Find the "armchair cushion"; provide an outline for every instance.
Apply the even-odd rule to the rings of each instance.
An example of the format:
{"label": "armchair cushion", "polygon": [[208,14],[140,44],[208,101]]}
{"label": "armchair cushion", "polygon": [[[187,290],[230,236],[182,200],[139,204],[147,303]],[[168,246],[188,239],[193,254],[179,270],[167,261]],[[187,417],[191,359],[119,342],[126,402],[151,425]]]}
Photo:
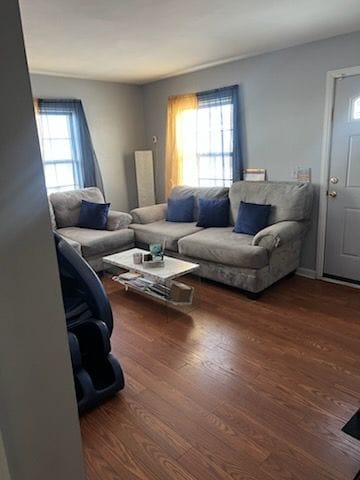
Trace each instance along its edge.
{"label": "armchair cushion", "polygon": [[70,239],[80,244],[83,256],[88,259],[89,258],[107,255],[133,246],[134,232],[129,229],[122,229],[114,231],[98,230],[73,227],[66,227],[58,230],[58,233],[67,240]]}
{"label": "armchair cushion", "polygon": [[112,231],[121,229],[126,228],[128,227],[132,220],[132,218],[130,214],[122,212],[111,210],[110,209],[108,215],[107,230]]}
{"label": "armchair cushion", "polygon": [[167,203],[159,204],[150,206],[133,209],[130,213],[133,219],[133,223],[140,224],[147,224],[155,222],[166,219],[167,211]]}
{"label": "armchair cushion", "polygon": [[270,252],[276,248],[292,241],[302,236],[306,231],[308,226],[308,222],[288,221],[283,221],[264,228],[255,235],[252,241],[252,245],[257,246],[261,246],[265,248]]}
{"label": "armchair cushion", "polygon": [[78,226],[82,228],[86,228],[100,230],[105,230],[107,225],[108,219],[108,214],[110,203],[99,203],[89,202],[85,200],[82,200],[81,203],[79,221]]}

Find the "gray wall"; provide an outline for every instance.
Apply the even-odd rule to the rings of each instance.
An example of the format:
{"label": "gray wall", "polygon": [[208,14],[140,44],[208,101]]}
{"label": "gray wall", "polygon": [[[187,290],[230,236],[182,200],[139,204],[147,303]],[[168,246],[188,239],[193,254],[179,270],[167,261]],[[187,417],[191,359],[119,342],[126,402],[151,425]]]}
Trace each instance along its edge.
{"label": "gray wall", "polygon": [[[320,165],[325,89],[326,71],[360,64],[360,32],[287,49],[164,80],[144,86],[144,99],[147,147],[152,149],[151,139],[153,135],[159,136],[155,151],[157,199],[162,202],[164,195],[164,161],[166,106],[169,95],[200,91],[227,85],[239,84],[241,96],[245,160],[248,167],[266,167],[269,180],[291,180],[293,168],[297,165],[306,165],[312,167],[312,180],[318,186],[320,178]],[[314,225],[307,239],[302,260],[302,267],[315,270],[316,242],[316,222],[317,200],[315,206]]]}
{"label": "gray wall", "polygon": [[108,200],[112,203],[112,208],[126,211],[136,206],[137,199],[136,190],[136,181],[134,165],[134,150],[144,148],[144,120],[141,87],[136,86],[88,80],[41,75],[31,75],[32,90],[35,97],[70,98],[76,98],[82,100],[93,142],[103,176],[105,192]]}
{"label": "gray wall", "polygon": [[12,480],[82,480],[84,476],[82,461],[80,433],[64,315],[53,239],[51,230],[45,185],[33,111],[30,83],[26,65],[18,6],[15,0],[2,0],[0,8],[0,86],[1,98],[0,121],[0,223],[1,227],[0,244],[0,300],[1,310],[0,333],[0,429],[4,450],[0,446],[1,478],[6,475],[5,455]]}
{"label": "gray wall", "polygon": [[1,431],[0,432],[0,479],[3,480],[10,480],[10,475],[8,467],[8,464],[3,441]]}

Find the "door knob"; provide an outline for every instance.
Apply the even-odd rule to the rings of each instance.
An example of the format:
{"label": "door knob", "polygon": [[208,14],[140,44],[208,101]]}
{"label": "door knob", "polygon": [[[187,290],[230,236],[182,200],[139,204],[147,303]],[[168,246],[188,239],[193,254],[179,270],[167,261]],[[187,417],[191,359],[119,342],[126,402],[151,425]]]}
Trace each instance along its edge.
{"label": "door knob", "polygon": [[339,180],[336,176],[332,176],[331,178],[330,176],[330,183],[335,184],[337,184]]}
{"label": "door knob", "polygon": [[336,191],[332,191],[328,193],[329,196],[333,198],[335,198],[337,196],[337,192]]}

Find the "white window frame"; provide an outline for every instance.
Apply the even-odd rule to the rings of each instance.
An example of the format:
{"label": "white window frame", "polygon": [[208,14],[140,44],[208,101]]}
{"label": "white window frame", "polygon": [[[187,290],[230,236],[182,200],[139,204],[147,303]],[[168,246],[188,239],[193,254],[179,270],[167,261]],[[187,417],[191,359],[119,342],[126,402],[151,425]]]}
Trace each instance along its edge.
{"label": "white window frame", "polygon": [[[48,115],[66,115],[68,118],[68,123],[70,131],[70,135],[69,139],[71,145],[72,159],[46,160],[44,158],[43,149],[41,147],[42,155],[42,159],[45,171],[45,165],[71,165],[73,170],[73,175],[74,183],[66,185],[58,185],[55,187],[46,187],[49,193],[53,192],[64,191],[71,189],[79,189],[83,188],[83,182],[81,172],[81,167],[79,147],[79,139],[78,130],[76,125],[75,112],[67,109],[61,110],[59,109],[49,110],[45,113],[38,112],[39,121],[40,125],[43,120],[41,118],[42,116],[46,117]],[[41,125],[39,129],[40,145],[42,146],[44,140],[51,140],[51,137],[43,137]]]}

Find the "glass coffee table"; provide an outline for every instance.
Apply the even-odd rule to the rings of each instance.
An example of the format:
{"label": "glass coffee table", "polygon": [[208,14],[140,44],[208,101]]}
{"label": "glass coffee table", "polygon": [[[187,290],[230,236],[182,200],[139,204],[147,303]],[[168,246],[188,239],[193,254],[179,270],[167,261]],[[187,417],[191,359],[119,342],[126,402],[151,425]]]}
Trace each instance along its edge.
{"label": "glass coffee table", "polygon": [[124,286],[125,290],[130,290],[157,300],[174,307],[189,306],[193,305],[194,291],[194,282],[189,282],[179,278],[195,272],[199,269],[199,265],[172,257],[168,256],[164,256],[164,263],[157,263],[145,262],[138,264],[134,263],[133,257],[134,253],[148,254],[148,251],[137,248],[134,248],[129,250],[104,257],[103,260],[105,267],[115,267],[122,272],[112,277],[113,280]]}

